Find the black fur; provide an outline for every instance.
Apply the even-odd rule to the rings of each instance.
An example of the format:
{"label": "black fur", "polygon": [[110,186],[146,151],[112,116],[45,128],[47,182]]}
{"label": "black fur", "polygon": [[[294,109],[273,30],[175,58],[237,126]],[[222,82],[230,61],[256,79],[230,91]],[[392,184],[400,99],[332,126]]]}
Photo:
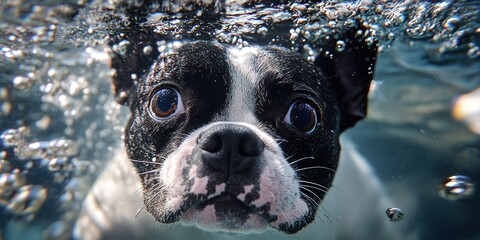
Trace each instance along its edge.
{"label": "black fur", "polygon": [[[355,40],[352,34],[348,33],[347,48],[342,52],[334,52],[334,42],[325,46],[324,51],[316,59],[314,63],[309,62],[296,53],[283,48],[273,47],[264,47],[266,53],[254,60],[254,64],[265,64],[269,66],[264,79],[260,79],[254,90],[258,100],[252,110],[267,132],[276,138],[285,140],[280,145],[285,156],[294,156],[293,160],[314,155],[313,161],[301,161],[291,167],[295,169],[318,166],[336,169],[338,162],[340,148],[338,139],[341,132],[352,126],[366,115],[367,94],[372,78],[377,46],[369,46],[362,40]],[[130,107],[131,115],[125,131],[125,142],[129,158],[148,162],[153,158],[161,160],[179,147],[182,137],[209,123],[219,114],[225,111],[228,92],[232,79],[229,72],[229,60],[226,54],[228,46],[208,41],[200,41],[186,44],[171,54],[155,59],[157,52],[145,57],[139,50],[149,43],[156,49],[153,39],[144,39],[143,34],[130,39],[139,39],[140,45],[132,49],[126,57],[114,55],[112,62],[118,73],[113,79],[118,101]],[[185,112],[167,120],[159,122],[151,119],[147,112],[149,100],[153,92],[161,86],[175,87],[181,95],[185,106]],[[282,120],[290,105],[298,98],[311,100],[319,113],[318,126],[314,132],[306,134],[298,131]],[[279,230],[289,233],[297,232],[313,220],[320,200],[327,193],[319,189],[311,192],[302,190],[305,195],[317,201],[315,204],[308,200],[310,212],[302,221],[280,225]],[[298,172],[298,179],[314,182],[330,188],[335,173],[326,169],[313,169],[309,171]],[[151,180],[153,174],[141,174],[145,197],[157,196],[156,204],[160,204],[170,196],[157,195],[154,190],[158,180]],[[227,191],[234,196],[242,191],[241,186],[255,183],[258,174],[247,177],[231,178],[237,182],[230,185]],[[179,211],[161,216],[157,213],[154,205],[147,205],[147,210],[151,212],[159,222],[176,222],[179,218]],[[140,162],[134,162],[139,174],[157,169],[159,165]],[[275,221],[275,216],[267,215],[268,209],[247,209],[258,213],[263,212],[265,218]],[[227,221],[228,206],[224,204],[219,209],[221,218]],[[196,195],[186,198],[193,203],[201,200]],[[129,76],[132,72],[140,75],[137,82]],[[326,51],[333,53],[333,58],[323,56]],[[202,156],[192,156],[194,162]],[[214,184],[209,189],[214,190]]]}

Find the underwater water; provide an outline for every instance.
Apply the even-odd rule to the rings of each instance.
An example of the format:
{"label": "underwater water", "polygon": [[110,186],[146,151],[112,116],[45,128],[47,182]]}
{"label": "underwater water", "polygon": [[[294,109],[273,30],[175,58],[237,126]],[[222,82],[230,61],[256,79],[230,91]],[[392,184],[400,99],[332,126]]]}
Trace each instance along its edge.
{"label": "underwater water", "polygon": [[[318,53],[327,36],[334,36],[344,29],[361,23],[365,31],[357,32],[370,44],[379,43],[379,54],[369,100],[368,117],[346,133],[369,162],[395,205],[386,211],[385,217],[394,223],[409,220],[422,239],[480,239],[478,224],[480,196],[477,187],[480,181],[480,1],[325,1],[321,2],[259,1],[167,1],[161,2],[120,0],[116,1],[56,0],[44,1],[0,0],[0,239],[68,239],[84,198],[99,172],[121,146],[123,128],[129,112],[114,101],[111,78],[115,73],[110,66],[111,53],[123,54],[132,42],[126,41],[110,44],[112,36],[142,28],[149,29],[158,35],[157,49],[161,54],[182,40],[213,40],[238,46],[277,44],[301,53],[310,61]],[[337,52],[344,51],[345,39],[337,39]],[[151,46],[143,48],[144,54],[152,51]]]}

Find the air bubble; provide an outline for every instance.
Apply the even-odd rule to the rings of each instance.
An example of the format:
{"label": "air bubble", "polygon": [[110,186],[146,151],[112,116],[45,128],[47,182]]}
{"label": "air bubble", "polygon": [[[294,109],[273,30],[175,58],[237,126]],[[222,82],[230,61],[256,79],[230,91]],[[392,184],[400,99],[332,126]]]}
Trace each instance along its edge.
{"label": "air bubble", "polygon": [[69,163],[67,159],[62,157],[58,158],[55,158],[50,160],[49,162],[48,169],[51,171],[58,171],[64,169]]}
{"label": "air bubble", "polygon": [[47,198],[47,189],[41,186],[37,185],[27,185],[20,188],[10,200],[6,207],[9,211],[15,214],[20,215],[28,215],[34,213],[39,210]]}
{"label": "air bubble", "polygon": [[399,221],[403,219],[404,215],[403,211],[399,208],[393,207],[386,209],[386,214],[390,221],[394,222]]}
{"label": "air bubble", "polygon": [[49,116],[43,116],[42,118],[37,121],[36,122],[36,126],[40,129],[44,130],[48,129],[52,121],[51,117]]}
{"label": "air bubble", "polygon": [[467,56],[472,59],[474,59],[480,56],[480,48],[477,46],[475,46],[471,48],[467,51]]}
{"label": "air bubble", "polygon": [[258,28],[257,33],[265,36],[267,34],[268,30],[265,26],[261,26],[263,27]]}
{"label": "air bubble", "polygon": [[345,49],[346,43],[344,41],[340,40],[339,39],[336,43],[336,51],[341,52],[343,52]]}
{"label": "air bubble", "polygon": [[458,17],[453,17],[446,20],[443,25],[444,28],[449,31],[452,32],[458,29],[458,28],[460,24],[460,20],[462,20]]}
{"label": "air bubble", "polygon": [[11,113],[13,107],[11,103],[9,102],[5,102],[1,104],[0,109],[0,115],[7,115]]}
{"label": "air bubble", "polygon": [[21,127],[17,129],[9,129],[4,131],[0,136],[0,138],[3,142],[4,146],[8,147],[18,145],[24,143],[26,137],[27,138],[30,134],[30,129],[25,127]]}
{"label": "air bubble", "polygon": [[387,38],[390,40],[394,40],[396,37],[395,33],[394,33],[391,32],[387,34]]}
{"label": "air bubble", "polygon": [[4,173],[0,175],[0,197],[7,197],[16,190],[24,185],[26,181],[25,176],[19,173]]}
{"label": "air bubble", "polygon": [[374,37],[369,37],[365,39],[365,41],[368,46],[372,46],[374,45],[376,41]]}
{"label": "air bubble", "polygon": [[455,175],[447,178],[443,183],[439,191],[439,195],[444,199],[454,201],[468,199],[473,195],[474,191],[474,185],[470,178],[466,176],[462,175]]}
{"label": "air bubble", "polygon": [[145,46],[143,49],[143,53],[146,55],[150,55],[152,53],[153,49],[151,46]]}
{"label": "air bubble", "polygon": [[38,158],[45,158],[52,159],[58,157],[65,156],[69,156],[73,155],[77,153],[77,149],[74,145],[72,141],[63,139],[55,139],[57,140],[47,141],[35,142],[28,145],[26,152],[20,154],[25,157]]}
{"label": "air bubble", "polygon": [[[12,170],[12,166],[11,166],[10,162],[7,161],[2,159],[1,161],[0,159],[0,173],[8,173]],[[1,189],[1,185],[0,187]]]}
{"label": "air bubble", "polygon": [[13,83],[16,88],[21,90],[25,90],[29,88],[33,85],[34,82],[33,79],[26,77],[18,76],[13,79]]}
{"label": "air bubble", "polygon": [[67,221],[58,221],[53,223],[47,228],[43,234],[44,239],[69,239],[72,237],[68,234],[70,234],[70,230],[69,226],[72,225]]}

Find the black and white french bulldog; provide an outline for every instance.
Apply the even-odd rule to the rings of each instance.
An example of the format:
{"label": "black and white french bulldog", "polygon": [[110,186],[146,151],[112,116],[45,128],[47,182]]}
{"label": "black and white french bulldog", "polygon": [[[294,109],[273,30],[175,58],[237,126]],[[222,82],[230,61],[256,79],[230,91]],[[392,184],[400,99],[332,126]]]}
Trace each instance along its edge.
{"label": "black and white french bulldog", "polygon": [[[125,128],[125,140],[126,156],[121,152],[99,178],[85,201],[84,208],[75,230],[76,237],[83,239],[156,239],[159,235],[166,239],[191,239],[192,234],[202,233],[207,239],[245,237],[249,239],[290,239],[291,233],[297,239],[312,239],[325,235],[331,239],[361,239],[378,235],[372,234],[388,221],[386,217],[376,222],[373,216],[383,215],[386,207],[381,191],[368,167],[351,145],[338,171],[340,148],[339,135],[366,115],[367,96],[374,68],[377,49],[351,37],[344,52],[334,52],[334,44],[326,45],[313,63],[285,48],[269,46],[236,47],[210,41],[187,42],[165,54],[154,53],[144,54],[141,49],[152,42],[136,39],[138,46],[124,57],[113,58],[112,66],[118,71],[113,81],[117,100],[130,108],[130,116]],[[326,194],[330,189],[346,193],[336,194],[330,202],[324,203]],[[327,230],[319,227],[322,221],[336,226]],[[376,229],[367,229],[363,220]],[[146,208],[135,218],[137,210]],[[359,206],[349,206],[353,201]],[[316,218],[318,224],[311,224]]]}

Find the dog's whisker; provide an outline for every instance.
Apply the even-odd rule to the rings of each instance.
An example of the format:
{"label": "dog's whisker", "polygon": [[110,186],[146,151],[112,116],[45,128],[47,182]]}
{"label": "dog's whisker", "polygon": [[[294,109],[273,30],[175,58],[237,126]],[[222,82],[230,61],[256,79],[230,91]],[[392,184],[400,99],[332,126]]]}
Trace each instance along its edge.
{"label": "dog's whisker", "polygon": [[152,173],[156,173],[160,171],[161,170],[159,167],[158,169],[148,170],[150,171],[143,172],[136,174],[139,176]]}
{"label": "dog's whisker", "polygon": [[306,185],[302,185],[302,186],[299,187],[302,188],[307,189],[307,188],[311,189],[315,189],[321,191],[325,193],[329,190],[327,189],[328,190],[320,188],[313,186]]}
{"label": "dog's whisker", "polygon": [[279,138],[280,139],[274,139],[278,144],[287,143],[288,143],[288,140]]}
{"label": "dog's whisker", "polygon": [[324,185],[309,181],[303,180],[298,180],[300,184],[301,182],[304,185],[308,184],[308,186],[311,186],[312,185],[320,188],[326,191],[330,190],[329,189],[328,187],[324,186]]}
{"label": "dog's whisker", "polygon": [[285,159],[287,162],[295,156],[293,155],[285,157]]}
{"label": "dog's whisker", "polygon": [[295,169],[295,172],[305,171],[306,170],[319,169],[323,169],[331,171],[335,173],[336,171],[333,169],[328,167],[322,166],[310,166],[312,167],[307,167],[299,169]]}
{"label": "dog's whisker", "polygon": [[189,137],[189,136],[188,134],[180,133],[178,135],[173,138],[176,140],[183,141]]}
{"label": "dog's whisker", "polygon": [[160,183],[153,186],[155,187],[152,190],[152,192],[156,192],[156,193],[150,196],[148,200],[149,204],[152,200],[153,202],[159,195],[163,195],[165,194],[164,187],[163,189]]}
{"label": "dog's whisker", "polygon": [[[145,181],[144,184],[145,185],[151,184],[149,183],[156,181],[154,180],[158,180],[158,179],[154,177],[152,178],[151,178]],[[155,186],[159,184],[158,182],[156,185],[153,186]],[[141,187],[140,189],[142,189]]]}
{"label": "dog's whisker", "polygon": [[315,193],[311,190],[303,186],[300,186],[300,188],[311,193],[312,194],[318,199],[318,202],[321,202],[322,200],[322,198],[320,197]]}
{"label": "dog's whisker", "polygon": [[146,148],[148,147],[146,146],[141,144],[140,146],[139,144],[140,148],[141,148],[147,152],[145,153],[148,153],[152,155],[157,155],[153,149]]}
{"label": "dog's whisker", "polygon": [[296,160],[288,164],[291,166],[299,162],[304,160],[308,160],[310,159],[312,160],[316,158],[312,156],[308,156],[310,157],[304,157]]}
{"label": "dog's whisker", "polygon": [[160,162],[149,161],[141,160],[130,159],[130,161],[134,162],[143,163],[149,164],[162,165]]}
{"label": "dog's whisker", "polygon": [[137,212],[135,215],[135,218],[139,217],[138,216],[141,212],[142,211],[145,209],[145,205],[143,205]]}

